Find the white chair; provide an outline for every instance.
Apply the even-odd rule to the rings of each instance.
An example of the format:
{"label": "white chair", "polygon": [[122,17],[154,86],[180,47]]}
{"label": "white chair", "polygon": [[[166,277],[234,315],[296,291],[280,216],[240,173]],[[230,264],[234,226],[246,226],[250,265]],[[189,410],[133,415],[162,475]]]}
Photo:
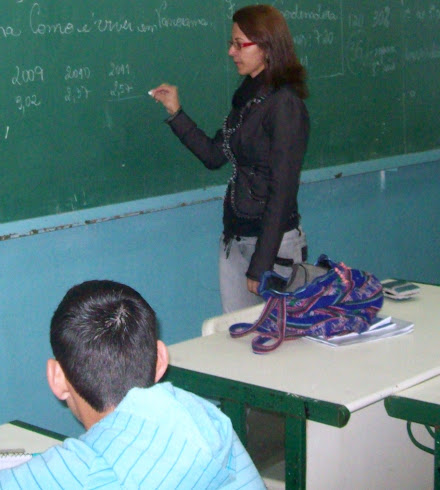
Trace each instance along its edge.
{"label": "white chair", "polygon": [[255,306],[239,310],[211,318],[204,321],[202,325],[202,336],[208,335],[228,329],[230,325],[240,322],[246,322],[250,323],[257,320],[263,308],[264,304],[260,304]]}
{"label": "white chair", "polygon": [[[204,321],[202,325],[202,336],[206,336],[218,332],[227,330],[229,326],[235,323],[244,322],[251,323],[258,319],[263,308],[264,304],[261,304],[233,312],[210,318]],[[285,463],[282,461],[266,469],[262,473],[262,478],[268,490],[284,490],[285,488],[284,476],[285,472]]]}

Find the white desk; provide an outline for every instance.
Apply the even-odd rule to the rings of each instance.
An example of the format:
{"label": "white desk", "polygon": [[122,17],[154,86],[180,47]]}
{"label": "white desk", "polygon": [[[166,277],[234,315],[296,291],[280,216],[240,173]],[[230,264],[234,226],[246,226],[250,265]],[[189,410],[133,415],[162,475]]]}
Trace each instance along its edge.
{"label": "white desk", "polygon": [[440,376],[431,379],[389,397],[385,401],[385,405],[387,412],[390,416],[408,421],[409,423],[414,422],[435,427],[434,446],[431,438],[429,446],[417,438],[417,442],[425,446],[434,447],[434,487],[436,490],[440,489]]}
{"label": "white desk", "polygon": [[[363,488],[356,485],[349,471],[365,458],[371,458],[362,464],[368,466],[368,478],[374,483],[374,477],[379,475],[377,469],[371,470],[381,449],[365,455],[357,452],[365,434],[357,429],[362,425],[367,435],[375,431],[375,426],[371,424],[371,417],[364,418],[364,410],[371,406],[371,414],[378,429],[377,439],[381,439],[389,422],[381,400],[390,395],[440,374],[440,287],[420,284],[421,291],[418,297],[402,302],[385,300],[382,314],[413,321],[415,325],[414,332],[407,335],[364,344],[349,346],[336,349],[305,339],[284,343],[278,350],[266,355],[256,355],[251,352],[250,337],[231,339],[227,330],[170,346],[170,361],[169,378],[177,384],[208,397],[219,398],[226,402],[225,411],[230,415],[238,434],[244,439],[244,404],[279,412],[286,415],[286,486],[292,488],[304,488],[306,484],[305,462],[307,457],[307,485],[311,488]],[[320,461],[314,461],[310,453],[321,444],[306,439],[305,433],[317,430],[308,420],[327,424],[330,431],[320,435],[330,444]],[[353,442],[353,449],[346,440],[336,441],[333,427],[345,427],[350,417],[357,419],[355,434],[359,439]],[[332,468],[332,460],[348,448],[347,459],[342,463],[335,461]],[[390,475],[402,469],[391,467],[394,463],[389,461],[387,470]],[[411,481],[405,478],[406,485],[395,488],[425,488],[422,486],[411,487]],[[416,454],[410,454],[417,460],[422,472],[426,469]],[[253,321],[256,317],[255,308],[250,308],[252,315],[247,321]],[[363,469],[359,467],[360,480],[364,482]],[[400,430],[393,426],[393,438]],[[341,472],[347,481],[339,479]],[[331,486],[338,476],[339,482]]]}
{"label": "white desk", "polygon": [[33,425],[18,421],[14,421],[12,422],[0,425],[0,449],[22,448],[28,453],[40,453],[57,444],[60,444],[66,437],[57,433],[43,429]]}

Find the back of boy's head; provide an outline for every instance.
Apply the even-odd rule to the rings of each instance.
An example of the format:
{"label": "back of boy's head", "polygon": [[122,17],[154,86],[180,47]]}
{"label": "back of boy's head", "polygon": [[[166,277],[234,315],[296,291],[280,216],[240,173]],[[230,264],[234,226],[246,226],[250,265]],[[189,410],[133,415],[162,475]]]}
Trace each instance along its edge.
{"label": "back of boy's head", "polygon": [[77,392],[91,407],[100,412],[116,406],[132,387],[148,387],[154,384],[157,356],[157,340],[156,319],[154,311],[138,292],[126,285],[107,280],[92,280],[72,287],[66,294],[53,315],[50,330],[50,340],[54,356],[61,366],[67,379]]}

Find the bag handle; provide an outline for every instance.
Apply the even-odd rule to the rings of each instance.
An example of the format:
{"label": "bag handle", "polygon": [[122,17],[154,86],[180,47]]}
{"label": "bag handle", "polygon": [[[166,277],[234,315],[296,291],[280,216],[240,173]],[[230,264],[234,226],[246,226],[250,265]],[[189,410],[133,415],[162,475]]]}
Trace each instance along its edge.
{"label": "bag handle", "polygon": [[230,336],[234,338],[239,338],[249,334],[254,331],[263,324],[266,319],[267,319],[274,308],[276,308],[278,300],[276,297],[271,297],[266,303],[258,320],[253,323],[237,323],[230,326],[229,329]]}
{"label": "bag handle", "polygon": [[264,354],[272,351],[279,347],[285,339],[286,331],[286,299],[283,295],[278,301],[278,305],[277,326],[279,334],[278,336],[266,334],[261,334],[256,337],[252,340],[252,348],[254,353],[259,354]]}

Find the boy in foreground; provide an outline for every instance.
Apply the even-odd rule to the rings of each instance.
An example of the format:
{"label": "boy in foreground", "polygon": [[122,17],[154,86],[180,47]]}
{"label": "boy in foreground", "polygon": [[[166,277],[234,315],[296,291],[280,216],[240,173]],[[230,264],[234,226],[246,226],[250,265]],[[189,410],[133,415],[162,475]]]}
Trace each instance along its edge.
{"label": "boy in foreground", "polygon": [[67,438],[62,446],[56,446],[18,467],[0,471],[0,489],[65,489],[72,490],[81,488],[130,489],[201,489],[228,488],[265,489],[264,485],[252,461],[233,430],[230,420],[213,405],[197,396],[166,383],[156,384],[164,374],[168,365],[168,354],[165,346],[157,337],[155,313],[139,293],[127,286],[116,282],[95,280],[85,282],[70,289],[56,310],[51,321],[50,338],[54,359],[48,359],[47,374],[49,386],[57,398],[64,401],[88,431],[78,439]]}

